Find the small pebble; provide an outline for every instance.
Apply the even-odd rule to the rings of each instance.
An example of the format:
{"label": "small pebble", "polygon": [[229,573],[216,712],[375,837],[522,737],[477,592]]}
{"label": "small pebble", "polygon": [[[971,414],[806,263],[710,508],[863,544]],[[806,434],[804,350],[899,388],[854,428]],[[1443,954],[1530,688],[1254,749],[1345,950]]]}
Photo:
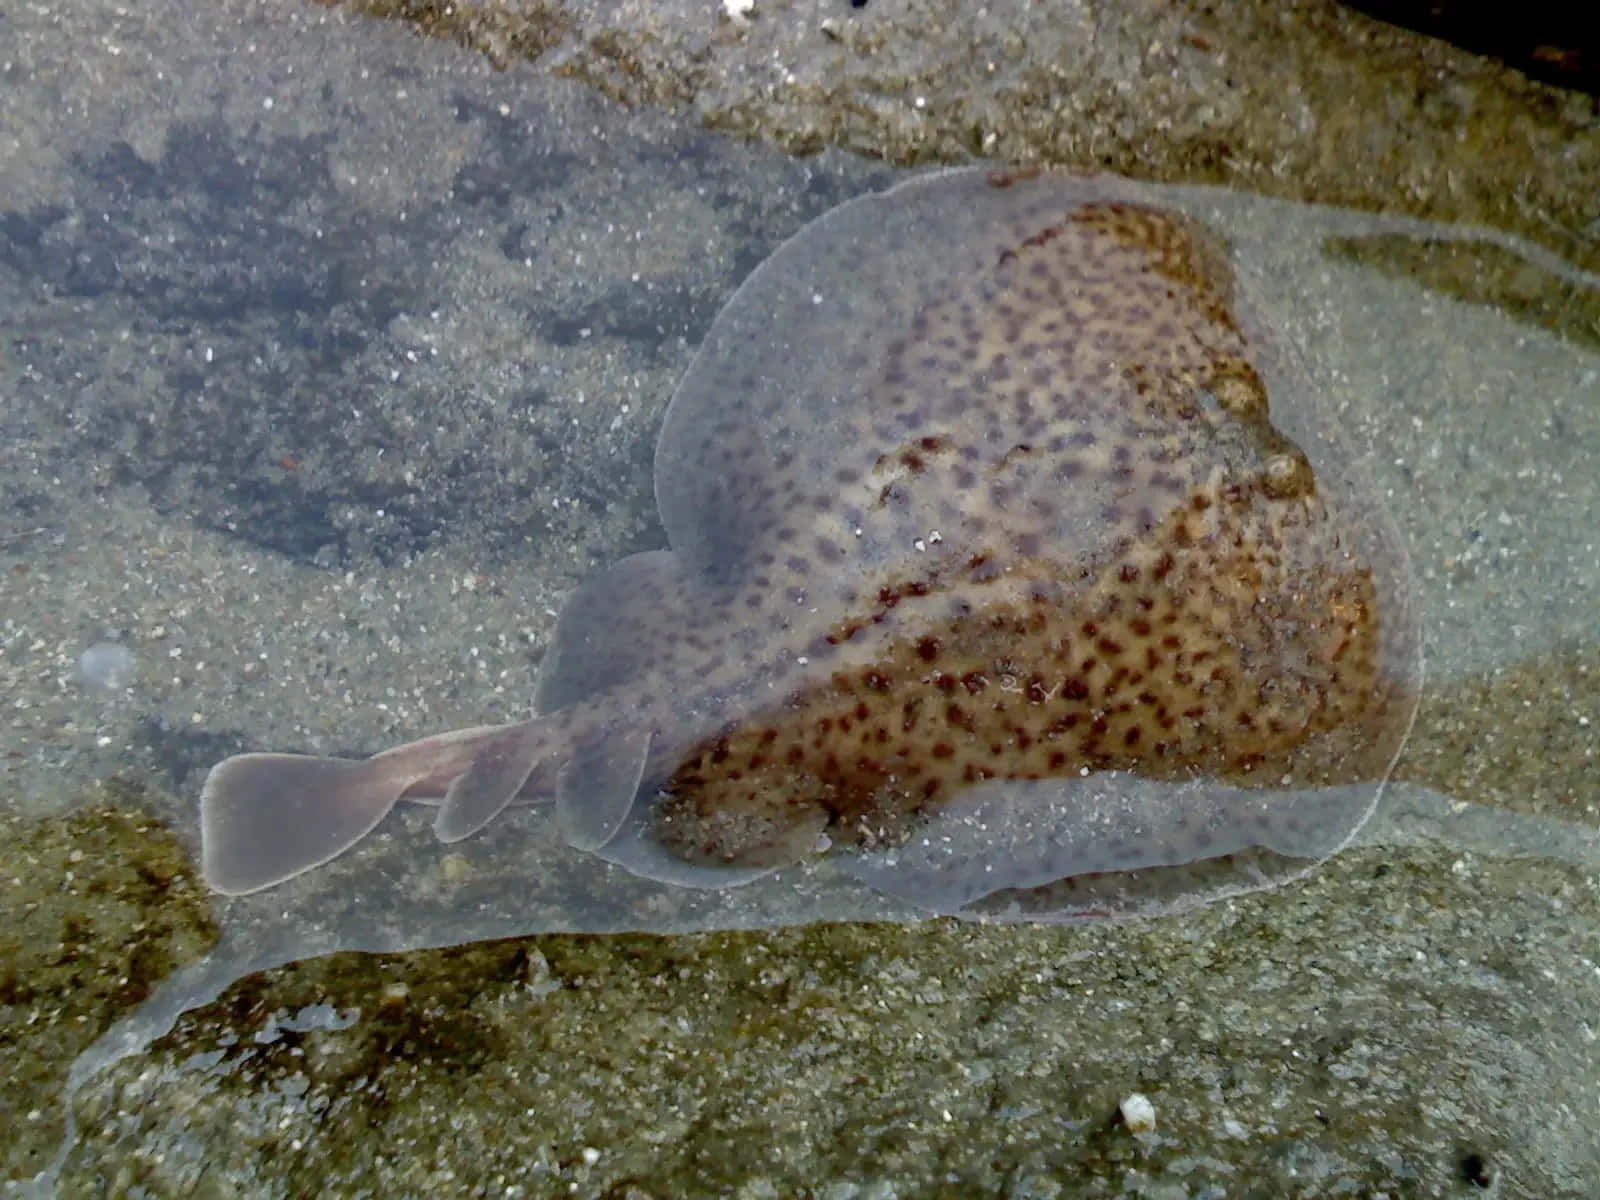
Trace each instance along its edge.
{"label": "small pebble", "polygon": [[1121,1101],[1119,1108],[1123,1122],[1132,1134],[1154,1132],[1156,1125],[1156,1116],[1153,1104],[1143,1093],[1131,1093]]}

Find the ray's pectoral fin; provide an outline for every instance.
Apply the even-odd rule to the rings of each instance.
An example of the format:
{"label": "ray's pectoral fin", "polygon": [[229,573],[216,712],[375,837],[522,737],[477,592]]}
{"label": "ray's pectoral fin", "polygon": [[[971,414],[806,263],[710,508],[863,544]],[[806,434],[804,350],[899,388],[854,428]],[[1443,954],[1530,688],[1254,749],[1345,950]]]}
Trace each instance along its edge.
{"label": "ray's pectoral fin", "polygon": [[557,790],[557,809],[564,836],[570,845],[584,851],[596,850],[613,840],[632,809],[648,759],[652,733],[647,727],[637,727],[602,739],[576,753],[560,775]]}
{"label": "ray's pectoral fin", "polygon": [[253,753],[232,757],[212,768],[205,781],[200,800],[203,874],[211,889],[230,895],[252,892],[283,881],[329,861],[359,841],[383,819],[411,781],[394,773],[381,758],[363,760],[270,753]]}

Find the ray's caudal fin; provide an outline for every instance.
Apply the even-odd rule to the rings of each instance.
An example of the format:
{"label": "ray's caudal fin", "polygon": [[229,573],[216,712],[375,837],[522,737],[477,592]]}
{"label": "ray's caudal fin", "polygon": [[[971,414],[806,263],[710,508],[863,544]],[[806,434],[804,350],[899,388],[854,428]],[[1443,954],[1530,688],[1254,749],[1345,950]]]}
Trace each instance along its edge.
{"label": "ray's caudal fin", "polygon": [[273,753],[251,753],[231,757],[211,769],[203,785],[200,801],[203,875],[211,888],[225,894],[243,894],[269,887],[333,859],[366,836],[402,797],[444,797],[434,828],[444,842],[469,836],[501,811],[520,792],[547,753],[544,723],[532,721],[514,725],[464,729],[420,740],[362,760]]}

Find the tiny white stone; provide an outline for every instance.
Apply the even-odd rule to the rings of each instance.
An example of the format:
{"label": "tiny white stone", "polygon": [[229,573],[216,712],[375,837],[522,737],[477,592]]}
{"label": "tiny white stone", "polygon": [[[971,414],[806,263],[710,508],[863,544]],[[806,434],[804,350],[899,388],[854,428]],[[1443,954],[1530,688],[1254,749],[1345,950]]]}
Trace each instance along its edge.
{"label": "tiny white stone", "polygon": [[1144,1094],[1135,1092],[1130,1094],[1121,1101],[1120,1112],[1124,1123],[1131,1133],[1152,1133],[1156,1126],[1156,1113],[1152,1102]]}
{"label": "tiny white stone", "polygon": [[754,0],[723,0],[723,7],[728,17],[735,22],[742,25],[747,23],[750,15],[754,8]]}

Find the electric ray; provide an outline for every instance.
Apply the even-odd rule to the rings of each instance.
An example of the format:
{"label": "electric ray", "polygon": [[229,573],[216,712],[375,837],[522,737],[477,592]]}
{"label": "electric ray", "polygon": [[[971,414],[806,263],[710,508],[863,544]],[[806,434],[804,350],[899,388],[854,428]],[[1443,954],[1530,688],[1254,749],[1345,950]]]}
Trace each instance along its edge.
{"label": "electric ray", "polygon": [[268,753],[233,757],[212,768],[201,797],[204,874],[219,892],[248,893],[328,861],[367,835],[399,799],[438,802],[434,831],[446,843],[472,836],[511,803],[554,802],[567,841],[653,879],[700,887],[740,883],[819,854],[879,889],[936,911],[1053,918],[1163,910],[1291,877],[1339,848],[1369,814],[1415,713],[1421,658],[1406,555],[1395,527],[1354,467],[1298,356],[1276,336],[1218,236],[1149,187],[1114,178],[1004,174],[972,169],[935,174],[845,204],[805,227],[756,270],[720,313],[667,411],[655,459],[656,497],[671,548],[628,557],[583,585],[563,608],[529,722],[443,733],[359,761]]}

